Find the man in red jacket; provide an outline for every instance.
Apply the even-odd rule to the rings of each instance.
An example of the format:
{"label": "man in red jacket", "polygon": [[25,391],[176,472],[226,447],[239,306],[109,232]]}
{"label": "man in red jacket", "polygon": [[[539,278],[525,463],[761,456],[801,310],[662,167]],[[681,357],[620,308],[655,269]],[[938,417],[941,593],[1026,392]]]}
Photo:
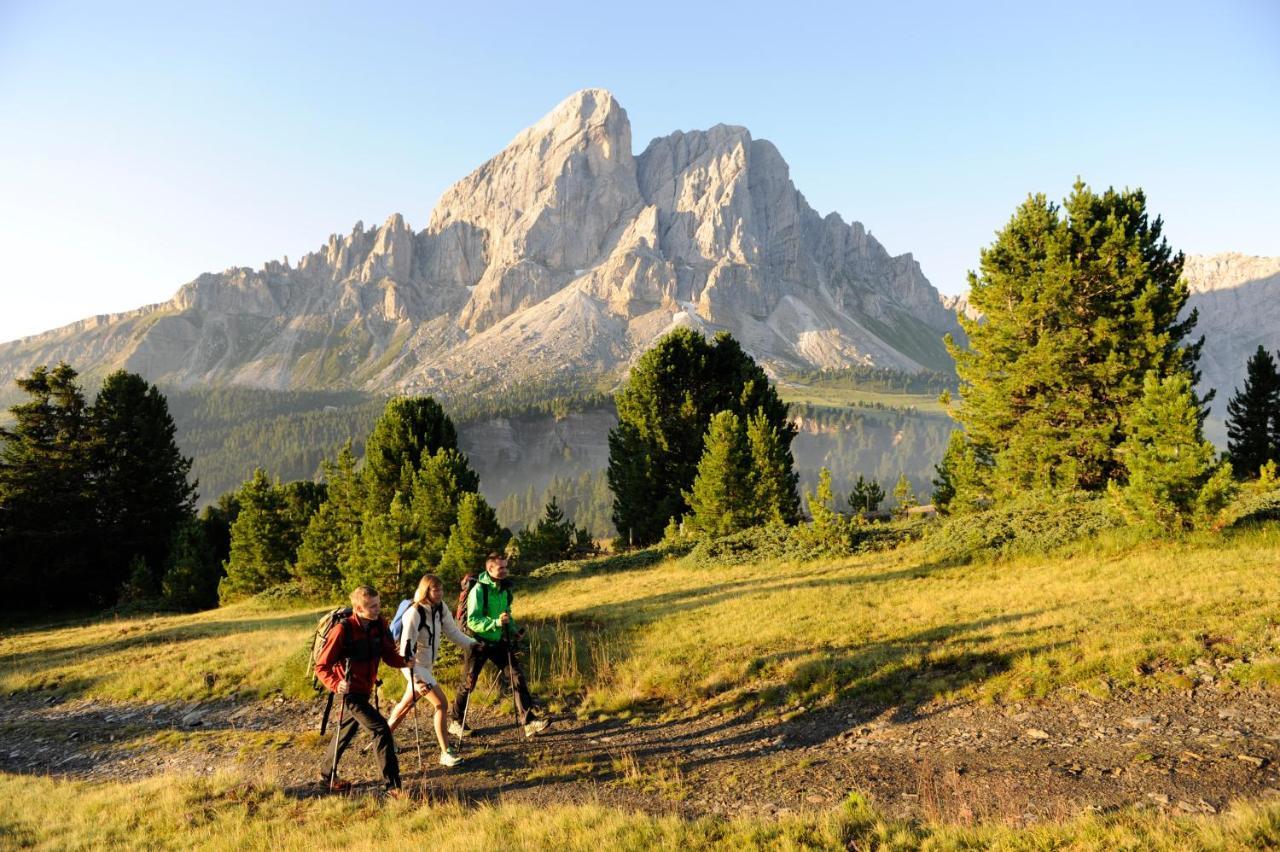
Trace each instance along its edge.
{"label": "man in red jacket", "polygon": [[329,775],[361,726],[372,734],[388,794],[397,798],[401,795],[399,768],[391,731],[385,719],[370,703],[380,661],[397,670],[409,665],[396,650],[388,625],[381,617],[379,595],[371,586],[361,585],[350,594],[354,614],[331,629],[316,664],[316,675],[324,685],[344,699],[344,718],[334,744],[328,752],[323,774],[333,791],[349,789],[350,783]]}

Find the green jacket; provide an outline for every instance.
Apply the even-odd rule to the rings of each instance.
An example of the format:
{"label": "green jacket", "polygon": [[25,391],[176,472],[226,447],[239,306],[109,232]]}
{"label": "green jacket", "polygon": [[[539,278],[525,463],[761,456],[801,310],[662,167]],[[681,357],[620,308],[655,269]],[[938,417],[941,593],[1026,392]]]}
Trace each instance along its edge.
{"label": "green jacket", "polygon": [[[468,596],[466,624],[477,638],[490,642],[497,642],[504,638],[504,629],[499,621],[501,614],[510,611],[513,595],[509,582],[506,589],[501,588],[486,571],[482,571]],[[517,633],[518,627],[513,619],[509,623],[507,629],[512,637]]]}

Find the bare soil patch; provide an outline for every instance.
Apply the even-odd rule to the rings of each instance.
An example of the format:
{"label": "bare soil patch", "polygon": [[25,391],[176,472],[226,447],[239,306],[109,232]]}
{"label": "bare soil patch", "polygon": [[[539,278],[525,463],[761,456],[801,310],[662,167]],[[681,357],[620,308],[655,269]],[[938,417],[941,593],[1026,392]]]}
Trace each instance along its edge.
{"label": "bare soil patch", "polygon": [[[1008,707],[956,704],[910,709],[842,705],[810,711],[796,706],[780,712],[591,720],[559,717],[545,734],[527,741],[501,705],[473,710],[474,735],[463,744],[464,764],[449,770],[438,765],[425,711],[419,719],[423,761],[419,764],[412,718],[396,733],[406,786],[422,794],[479,802],[499,799],[545,805],[589,801],[655,813],[773,815],[832,808],[851,791],[865,792],[887,813],[965,822],[986,819],[1023,823],[1133,805],[1190,813],[1215,813],[1233,800],[1280,795],[1280,711],[1271,693],[1237,689],[1022,702]],[[325,743],[317,732],[321,701],[216,702],[156,704],[47,699],[36,694],[0,698],[0,771],[122,782],[162,773],[203,774],[230,768],[279,783],[294,796],[320,795],[317,779]],[[342,773],[362,790],[377,790],[379,776],[373,756],[358,751],[368,738],[362,734],[343,760]]]}

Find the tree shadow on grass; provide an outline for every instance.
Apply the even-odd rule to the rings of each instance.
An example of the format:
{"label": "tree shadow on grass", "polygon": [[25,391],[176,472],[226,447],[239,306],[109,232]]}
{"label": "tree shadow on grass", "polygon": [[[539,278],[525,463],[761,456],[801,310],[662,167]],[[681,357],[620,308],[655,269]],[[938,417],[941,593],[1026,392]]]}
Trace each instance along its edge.
{"label": "tree shadow on grass", "polygon": [[686,612],[715,605],[728,600],[747,600],[789,592],[828,588],[853,588],[910,579],[924,579],[941,570],[955,567],[938,562],[878,572],[844,576],[796,577],[780,576],[776,579],[754,579],[745,584],[727,573],[722,582],[582,608],[564,616],[566,620],[576,619],[603,624],[620,623],[635,625],[657,621],[675,613]]}

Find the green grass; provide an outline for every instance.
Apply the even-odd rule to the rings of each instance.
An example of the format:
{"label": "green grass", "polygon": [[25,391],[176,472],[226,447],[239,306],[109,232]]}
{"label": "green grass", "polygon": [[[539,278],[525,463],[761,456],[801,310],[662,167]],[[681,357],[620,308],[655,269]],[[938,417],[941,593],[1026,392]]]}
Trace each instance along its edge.
{"label": "green grass", "polygon": [[826,386],[822,384],[806,385],[779,383],[777,389],[783,401],[787,403],[798,403],[832,407],[863,407],[881,405],[890,408],[914,408],[920,412],[941,414],[945,412],[936,395],[899,393],[837,386]]}
{"label": "green grass", "polygon": [[306,671],[310,637],[322,609],[274,612],[253,601],[197,614],[133,618],[86,623],[79,621],[52,628],[20,630],[6,629],[0,636],[0,693],[47,690],[61,695],[120,700],[160,701],[262,696],[277,693],[302,697],[309,694]]}
{"label": "green grass", "polygon": [[517,614],[537,624],[539,668],[545,688],[585,689],[584,712],[608,713],[692,700],[701,709],[723,703],[813,706],[837,698],[900,704],[957,696],[1004,700],[1055,694],[1104,696],[1116,689],[1186,689],[1189,668],[1196,660],[1222,660],[1232,681],[1280,685],[1280,570],[1280,527],[1273,525],[1176,542],[1136,542],[1122,533],[1050,555],[955,565],[930,563],[922,543],[883,553],[804,563],[762,562],[728,568],[693,568],[678,559],[611,572],[608,561],[577,566],[521,593]]}
{"label": "green grass", "polygon": [[[1011,700],[1052,694],[1103,697],[1118,689],[1188,689],[1198,660],[1224,670],[1223,686],[1280,685],[1280,525],[1271,524],[1176,542],[1137,542],[1122,531],[1050,554],[958,565],[930,561],[925,541],[889,551],[798,563],[774,560],[725,567],[645,554],[569,564],[521,581],[515,615],[532,628],[529,673],[536,690],[558,706],[576,706],[583,715],[625,716],[657,709],[696,712],[716,706],[816,707],[836,699],[917,706],[939,697]],[[50,690],[67,696],[148,701],[311,694],[306,666],[309,638],[320,609],[278,611],[248,602],[196,615],[153,617],[7,632],[0,636],[0,693]],[[450,652],[441,666],[447,683],[456,656]],[[394,699],[403,685],[392,675],[386,695]]]}
{"label": "green grass", "polygon": [[297,799],[276,786],[225,774],[208,779],[160,777],[141,782],[110,784],[59,781],[41,777],[0,775],[0,847],[55,850],[103,848],[150,849],[388,849],[405,845],[443,850],[754,849],[986,849],[1167,850],[1197,848],[1234,850],[1273,848],[1280,843],[1280,803],[1240,806],[1218,817],[1166,818],[1153,811],[1126,810],[1022,829],[996,825],[952,826],[887,818],[858,796],[852,796],[839,808],[822,814],[785,816],[776,820],[705,818],[687,821],[674,816],[653,816],[590,804],[545,808],[510,803],[468,808],[456,803],[383,802],[368,796]]}

